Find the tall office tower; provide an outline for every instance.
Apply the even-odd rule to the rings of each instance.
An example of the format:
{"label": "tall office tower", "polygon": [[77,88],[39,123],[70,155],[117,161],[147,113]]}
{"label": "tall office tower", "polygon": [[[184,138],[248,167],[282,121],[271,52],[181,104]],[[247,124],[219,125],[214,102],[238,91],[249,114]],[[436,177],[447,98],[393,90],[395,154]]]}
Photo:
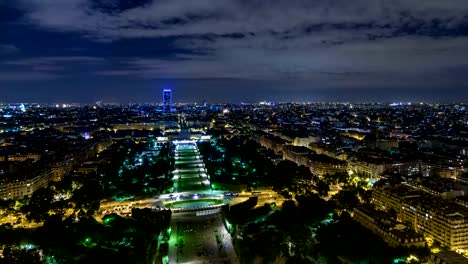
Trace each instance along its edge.
{"label": "tall office tower", "polygon": [[170,89],[163,89],[163,101],[162,108],[163,112],[171,112],[172,108],[172,90]]}

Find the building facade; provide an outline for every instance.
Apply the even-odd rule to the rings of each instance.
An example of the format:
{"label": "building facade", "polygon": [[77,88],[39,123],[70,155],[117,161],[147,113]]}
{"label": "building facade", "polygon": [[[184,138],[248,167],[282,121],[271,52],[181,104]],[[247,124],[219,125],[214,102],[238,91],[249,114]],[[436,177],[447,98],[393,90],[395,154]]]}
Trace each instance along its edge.
{"label": "building facade", "polygon": [[426,247],[426,242],[423,235],[419,234],[403,225],[397,223],[388,218],[383,217],[379,217],[379,212],[371,208],[362,207],[354,209],[353,218],[356,222],[360,224],[382,238],[386,243],[393,247]]}
{"label": "building facade", "polygon": [[31,179],[19,180],[12,182],[6,182],[0,184],[0,198],[5,200],[10,199],[14,200],[15,199],[20,199],[26,196],[30,196],[37,190],[47,186],[54,176],[53,170],[49,170],[43,173],[42,173]]}
{"label": "building facade", "polygon": [[163,112],[164,112],[168,113],[172,111],[172,90],[170,89],[163,89],[162,100],[163,98],[162,107]]}
{"label": "building facade", "polygon": [[333,175],[339,173],[347,173],[347,162],[343,161],[324,155],[311,155],[308,162],[308,166],[313,174],[322,177],[326,175]]}
{"label": "building facade", "polygon": [[441,243],[441,245],[449,248],[454,251],[459,250],[468,250],[468,209],[456,203],[447,201],[441,197],[418,190],[405,185],[400,185],[396,186],[388,186],[378,187],[373,190],[373,202],[382,209],[387,210],[394,209],[397,213],[398,219],[409,226],[413,228],[416,232],[420,233]]}

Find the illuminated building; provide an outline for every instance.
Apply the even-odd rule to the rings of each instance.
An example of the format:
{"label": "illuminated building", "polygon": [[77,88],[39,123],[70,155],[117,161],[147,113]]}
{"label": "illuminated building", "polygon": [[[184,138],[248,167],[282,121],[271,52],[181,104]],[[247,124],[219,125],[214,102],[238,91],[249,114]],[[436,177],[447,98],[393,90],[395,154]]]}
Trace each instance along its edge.
{"label": "illuminated building", "polygon": [[49,170],[40,174],[33,178],[27,179],[19,179],[15,181],[3,182],[0,183],[0,199],[20,199],[25,196],[29,196],[33,194],[32,193],[41,188],[46,187],[53,177],[53,170]]}
{"label": "illuminated building", "polygon": [[20,154],[12,155],[0,156],[0,162],[3,161],[17,162],[21,161],[32,160],[36,161],[40,159],[41,157],[41,155],[37,153],[28,153],[24,154]]}
{"label": "illuminated building", "polygon": [[163,93],[162,98],[163,96],[162,110],[167,113],[172,111],[172,90],[170,89],[163,89]]}
{"label": "illuminated building", "polygon": [[466,263],[466,259],[464,256],[453,251],[443,250],[444,251],[436,252],[432,253],[429,260],[428,264],[459,264]]}
{"label": "illuminated building", "polygon": [[316,136],[310,136],[308,137],[295,137],[293,140],[293,141],[292,145],[296,146],[300,146],[307,147],[312,143],[316,143],[320,141],[320,137]]}
{"label": "illuminated building", "polygon": [[317,175],[321,177],[327,175],[333,175],[339,173],[346,173],[347,167],[347,163],[338,159],[333,158],[322,154],[323,155],[310,155],[309,158],[308,166],[313,174]]}
{"label": "illuminated building", "polygon": [[265,135],[259,137],[258,141],[262,146],[275,152],[275,154],[279,154],[283,152],[284,147],[287,143],[287,141],[281,138],[269,134],[265,134]]}
{"label": "illuminated building", "polygon": [[382,175],[387,168],[391,167],[391,164],[379,163],[356,159],[349,161],[349,168],[347,168],[355,173],[356,173],[365,177],[371,177],[375,178],[379,176],[380,175]]}
{"label": "illuminated building", "polygon": [[434,199],[434,196],[425,196],[423,199],[419,198],[406,200],[402,205],[402,209],[399,216],[403,222],[411,224],[416,231],[421,233],[438,241],[444,246],[448,247],[452,250],[464,250],[468,249],[468,210],[457,204],[447,202],[438,198]]}
{"label": "illuminated building", "polygon": [[292,161],[299,165],[307,166],[309,161],[308,156],[312,154],[313,152],[307,148],[306,147],[290,146],[288,145],[283,148],[283,159]]}
{"label": "illuminated building", "polygon": [[[97,137],[94,142],[86,141],[86,144],[79,146],[72,152],[56,161],[47,164],[47,169],[32,169],[30,174],[24,172],[17,174],[7,175],[7,177],[0,178],[0,199],[20,199],[26,196],[30,196],[37,190],[47,186],[51,181],[59,181],[66,175],[72,172],[74,168],[81,164],[82,162],[95,156],[99,151],[109,146],[112,142],[111,137]],[[28,162],[28,160],[34,160],[36,161],[40,159],[40,154],[29,153],[28,154],[7,156],[7,160],[10,162]],[[20,164],[17,166],[24,166]]]}
{"label": "illuminated building", "polygon": [[377,235],[378,235],[388,244],[393,247],[423,247],[427,245],[422,234],[419,234],[403,225],[398,223],[389,217],[384,216],[384,212],[378,211],[369,207],[362,206],[354,209],[353,220],[357,222]]}
{"label": "illuminated building", "polygon": [[412,227],[415,231],[440,242],[442,246],[448,247],[452,250],[468,250],[468,210],[464,207],[458,204],[446,201],[440,197],[403,185],[391,186],[380,187],[373,190],[373,199],[375,204],[386,210],[393,209],[397,212],[398,219]]}

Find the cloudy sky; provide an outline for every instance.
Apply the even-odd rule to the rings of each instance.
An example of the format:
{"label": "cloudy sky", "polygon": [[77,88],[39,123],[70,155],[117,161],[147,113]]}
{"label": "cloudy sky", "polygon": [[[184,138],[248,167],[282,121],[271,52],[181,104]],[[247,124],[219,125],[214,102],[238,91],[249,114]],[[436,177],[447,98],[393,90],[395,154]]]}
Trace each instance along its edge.
{"label": "cloudy sky", "polygon": [[468,100],[468,0],[205,0],[11,0],[0,0],[0,101],[71,102],[91,102],[99,99],[115,102],[159,102],[162,87],[173,87],[175,101],[233,102],[266,100],[283,101],[392,101],[396,100],[463,101]]}

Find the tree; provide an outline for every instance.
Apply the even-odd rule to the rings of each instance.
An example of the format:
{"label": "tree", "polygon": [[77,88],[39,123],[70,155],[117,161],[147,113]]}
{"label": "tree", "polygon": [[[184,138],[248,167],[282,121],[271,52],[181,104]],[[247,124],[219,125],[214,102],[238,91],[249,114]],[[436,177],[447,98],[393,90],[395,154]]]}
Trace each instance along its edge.
{"label": "tree", "polygon": [[291,161],[286,160],[278,163],[278,164],[271,172],[272,179],[273,183],[273,188],[276,192],[281,193],[286,193],[291,192],[295,194],[304,194],[310,189],[313,177],[312,173],[310,171],[307,167],[303,166],[297,166],[297,164]]}
{"label": "tree", "polygon": [[95,212],[99,210],[100,205],[100,201],[102,197],[102,190],[100,185],[97,180],[89,179],[89,181],[85,182],[81,188],[74,191],[71,200],[74,204],[74,212],[78,212],[82,209],[86,214],[86,215],[90,216],[94,215]]}
{"label": "tree", "polygon": [[325,181],[321,180],[317,182],[317,190],[319,195],[323,197],[327,197],[330,190],[330,186]]}
{"label": "tree", "polygon": [[358,193],[357,189],[353,188],[347,188],[349,189],[344,189],[332,197],[332,200],[336,203],[337,209],[351,211],[359,204]]}
{"label": "tree", "polygon": [[21,209],[26,216],[29,221],[33,221],[38,223],[47,220],[49,216],[49,212],[52,208],[54,193],[50,188],[42,188],[33,193],[28,204],[22,207]]}
{"label": "tree", "polygon": [[299,218],[303,220],[306,224],[314,224],[318,221],[320,221],[327,217],[329,212],[331,211],[331,207],[329,203],[323,199],[318,195],[314,193],[308,193],[305,195],[297,196],[296,199],[298,201],[299,213]]}
{"label": "tree", "polygon": [[9,264],[13,263],[18,264],[37,264],[41,263],[40,256],[37,250],[34,250],[20,249],[16,247],[9,245],[8,245],[4,248],[3,253],[4,258],[0,258],[0,264]]}
{"label": "tree", "polygon": [[362,188],[359,188],[359,195],[362,201],[367,204],[370,204],[372,200],[372,190],[366,190]]}

